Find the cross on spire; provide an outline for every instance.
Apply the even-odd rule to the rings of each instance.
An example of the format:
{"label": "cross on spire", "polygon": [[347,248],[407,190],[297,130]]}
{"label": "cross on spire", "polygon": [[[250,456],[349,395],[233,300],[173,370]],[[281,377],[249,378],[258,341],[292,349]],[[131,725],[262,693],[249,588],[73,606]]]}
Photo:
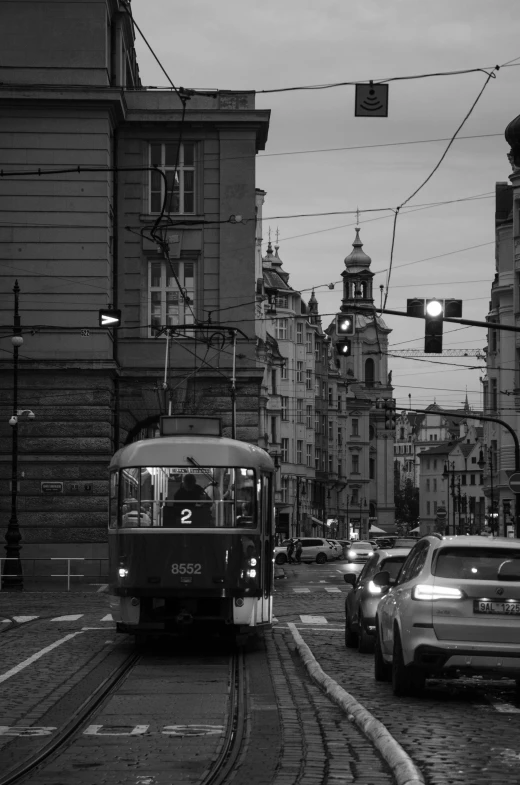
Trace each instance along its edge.
{"label": "cross on spire", "polygon": [[356,210],[356,222],[359,227],[359,216],[360,212],[358,207]]}

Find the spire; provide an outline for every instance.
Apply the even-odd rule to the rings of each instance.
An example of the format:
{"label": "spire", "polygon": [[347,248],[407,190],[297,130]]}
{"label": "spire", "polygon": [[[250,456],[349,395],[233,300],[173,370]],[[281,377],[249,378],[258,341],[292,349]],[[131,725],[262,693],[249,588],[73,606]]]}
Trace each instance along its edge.
{"label": "spire", "polygon": [[353,243],[353,251],[345,258],[344,262],[347,270],[352,268],[365,269],[369,268],[372,260],[362,249],[363,248],[363,244],[360,239],[359,233],[361,228],[359,226],[355,228],[356,233],[356,237]]}

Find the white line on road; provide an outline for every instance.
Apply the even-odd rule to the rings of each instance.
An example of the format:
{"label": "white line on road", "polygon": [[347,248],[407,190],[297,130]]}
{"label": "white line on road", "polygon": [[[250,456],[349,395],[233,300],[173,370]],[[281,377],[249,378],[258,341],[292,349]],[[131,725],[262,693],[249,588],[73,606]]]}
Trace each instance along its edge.
{"label": "white line on road", "polygon": [[104,617],[99,620],[101,621],[113,621],[112,613],[111,615],[110,613],[104,616]]}
{"label": "white line on road", "polygon": [[81,618],[84,614],[77,614],[73,615],[66,615],[58,617],[52,619],[50,620],[54,622],[59,621],[76,621]]}
{"label": "white line on road", "polygon": [[325,591],[327,591],[329,593],[341,593],[341,590],[338,588],[326,588]]}
{"label": "white line on road", "polygon": [[328,624],[327,620],[324,616],[314,615],[300,615],[300,618],[303,624]]}
{"label": "white line on road", "polygon": [[17,622],[18,623],[25,623],[27,622],[38,618],[38,616],[13,616],[13,620]]}
{"label": "white line on road", "polygon": [[309,593],[310,591],[310,589],[306,588],[295,588],[292,590],[296,593]]}
{"label": "white line on road", "polygon": [[0,683],[5,681],[31,664],[36,661],[49,652],[78,635],[82,633],[79,631],[70,634],[48,646],[33,655],[26,660],[20,663],[5,673],[0,675]]}

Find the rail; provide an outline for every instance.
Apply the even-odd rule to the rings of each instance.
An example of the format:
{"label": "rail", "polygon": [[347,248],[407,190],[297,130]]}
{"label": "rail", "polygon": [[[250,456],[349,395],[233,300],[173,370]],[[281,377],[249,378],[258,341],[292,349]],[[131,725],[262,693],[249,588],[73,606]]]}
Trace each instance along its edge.
{"label": "rail", "polygon": [[[107,563],[109,558],[69,557],[37,557],[35,558],[21,558],[24,581],[44,582],[50,579],[59,578],[66,578],[67,584],[67,591],[70,591],[71,585],[71,579],[76,578],[97,579],[104,583],[108,583],[108,573],[107,564],[102,569],[102,563]],[[58,568],[58,565],[53,565],[52,562],[66,561],[66,572],[54,573],[42,568],[44,563],[49,563],[49,569]],[[90,572],[84,572],[80,573],[75,570],[73,562],[87,562],[87,565],[81,565],[88,570],[97,565],[97,569]],[[18,558],[6,557],[0,557],[0,588],[2,580],[3,563],[9,561],[18,561]],[[32,565],[32,570],[27,569],[29,565]]]}

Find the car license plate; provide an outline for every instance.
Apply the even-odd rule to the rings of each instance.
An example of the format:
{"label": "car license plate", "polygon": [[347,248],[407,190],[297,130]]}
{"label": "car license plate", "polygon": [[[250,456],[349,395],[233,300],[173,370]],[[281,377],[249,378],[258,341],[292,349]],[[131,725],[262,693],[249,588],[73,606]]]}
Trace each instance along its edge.
{"label": "car license plate", "polygon": [[520,602],[514,602],[500,601],[500,602],[485,600],[474,600],[474,613],[505,615],[520,615]]}

